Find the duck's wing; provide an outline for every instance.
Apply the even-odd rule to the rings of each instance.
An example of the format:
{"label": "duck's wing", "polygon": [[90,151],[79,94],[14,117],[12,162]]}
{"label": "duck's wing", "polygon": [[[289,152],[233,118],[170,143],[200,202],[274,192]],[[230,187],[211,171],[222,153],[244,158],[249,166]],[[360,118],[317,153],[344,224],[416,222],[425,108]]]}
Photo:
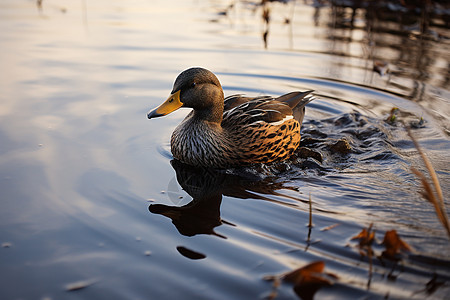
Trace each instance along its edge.
{"label": "duck's wing", "polygon": [[242,103],[232,108],[225,111],[223,115],[222,127],[228,128],[236,126],[237,127],[258,125],[260,123],[267,123],[267,124],[279,122],[288,116],[293,116],[293,111],[287,104],[277,101],[270,97],[258,97],[260,98],[246,99],[238,99],[237,101],[242,101]]}
{"label": "duck's wing", "polygon": [[300,125],[294,118],[294,112],[291,108],[288,103],[278,101],[271,97],[259,97],[257,98],[240,100],[235,99],[236,103],[240,101],[243,102],[224,112],[222,124],[226,136],[232,146],[232,150],[228,155],[239,164],[252,163],[264,163],[284,159],[291,155],[299,145],[300,139]]}
{"label": "duck's wing", "polygon": [[225,99],[224,106],[224,112],[222,126],[236,126],[255,125],[263,123],[270,125],[279,125],[288,119],[294,118],[301,124],[304,115],[305,105],[311,101],[313,97],[305,97],[312,92],[311,91],[305,92],[294,92],[275,98],[268,96],[264,96],[253,98],[236,95],[230,96]]}
{"label": "duck's wing", "polygon": [[274,98],[270,96],[250,97],[246,97],[240,94],[235,94],[237,95],[232,95],[225,98],[224,101],[224,112],[226,112],[240,105],[251,101],[260,100],[273,100]]}

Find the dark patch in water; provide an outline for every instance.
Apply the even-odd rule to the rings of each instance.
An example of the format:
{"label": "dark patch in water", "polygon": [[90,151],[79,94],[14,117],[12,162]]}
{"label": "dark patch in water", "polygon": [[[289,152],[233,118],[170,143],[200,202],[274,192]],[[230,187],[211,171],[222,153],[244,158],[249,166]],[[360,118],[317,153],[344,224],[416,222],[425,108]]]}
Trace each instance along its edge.
{"label": "dark patch in water", "polygon": [[186,257],[193,260],[198,260],[206,258],[206,255],[203,254],[187,248],[183,246],[179,246],[175,249],[177,249],[179,253],[185,257]]}

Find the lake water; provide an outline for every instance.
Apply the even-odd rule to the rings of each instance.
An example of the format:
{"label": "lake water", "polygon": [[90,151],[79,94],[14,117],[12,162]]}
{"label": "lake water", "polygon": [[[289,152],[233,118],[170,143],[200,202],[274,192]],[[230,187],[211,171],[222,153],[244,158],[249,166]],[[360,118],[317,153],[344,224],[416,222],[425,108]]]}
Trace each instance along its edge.
{"label": "lake water", "polygon": [[[435,167],[446,199],[450,196],[450,37],[448,4],[434,2],[428,7],[405,7],[396,2],[379,1],[376,7],[355,1],[340,6],[326,1],[269,2],[263,7],[252,1],[164,1],[160,0],[106,1],[59,1],[3,0],[0,4],[0,206],[0,299],[249,299],[279,299],[308,299],[307,289],[294,289],[292,284],[283,281],[277,289],[266,277],[280,275],[319,260],[324,262],[330,285],[319,288],[315,299],[445,299],[450,293],[450,238],[439,221],[432,205],[421,196],[421,183],[409,168],[426,169],[403,125],[412,125],[412,132]],[[226,94],[279,95],[296,90],[315,90],[316,100],[309,104],[302,130],[302,146],[312,149],[316,159],[299,155],[283,163],[223,172],[186,167],[172,161],[169,142],[172,131],[188,112],[185,108],[160,119],[147,120],[146,113],[166,99],[178,74],[190,66],[202,66],[217,74]],[[413,249],[394,261],[382,257],[384,234],[393,229]],[[370,225],[375,232],[372,255],[366,256],[353,238]],[[263,11],[269,9],[269,24],[262,20]],[[397,107],[394,120],[390,112]],[[308,227],[310,215],[314,226]]]}

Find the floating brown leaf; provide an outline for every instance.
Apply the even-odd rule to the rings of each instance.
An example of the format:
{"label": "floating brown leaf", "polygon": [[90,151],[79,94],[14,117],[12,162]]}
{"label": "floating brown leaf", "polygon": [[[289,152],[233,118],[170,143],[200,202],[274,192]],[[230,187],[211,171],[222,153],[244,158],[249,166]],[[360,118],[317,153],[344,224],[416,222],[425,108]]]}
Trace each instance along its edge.
{"label": "floating brown leaf", "polygon": [[375,238],[375,233],[372,229],[373,224],[370,224],[368,228],[363,228],[361,232],[357,235],[351,238],[351,240],[358,239],[359,239],[359,252],[361,256],[367,256],[369,265],[367,287],[369,288],[370,286],[372,275],[373,264],[372,259],[373,255],[372,244]]}
{"label": "floating brown leaf", "polygon": [[358,239],[359,239],[359,243],[360,247],[369,246],[372,244],[375,236],[375,234],[372,230],[372,224],[366,229],[367,228],[363,228],[361,232],[357,235],[351,238],[351,240]]}
{"label": "floating brown leaf", "polygon": [[[351,238],[351,240],[358,239],[359,239],[359,252],[361,256],[367,256],[369,261],[369,279],[372,273],[372,257],[373,255],[372,244],[375,238],[375,233],[372,229],[372,224],[370,224],[368,228],[363,228],[361,232],[357,235]],[[370,283],[370,278],[369,281]]]}
{"label": "floating brown leaf", "polygon": [[284,274],[283,280],[296,284],[300,284],[306,281],[309,281],[317,275],[314,274],[318,274],[322,273],[325,267],[325,263],[322,261],[316,261],[305,266],[290,272],[285,275]]}
{"label": "floating brown leaf", "polygon": [[324,286],[328,286],[332,284],[332,280],[339,279],[335,274],[324,272],[325,264],[323,261],[316,261],[302,267],[287,273],[281,275],[269,276],[265,276],[264,280],[273,281],[273,289],[267,299],[275,299],[277,295],[277,290],[280,285],[280,280],[294,284],[294,290],[299,297],[304,300],[312,300],[317,290]]}
{"label": "floating brown leaf", "polygon": [[332,284],[329,278],[325,277],[327,276],[337,279],[336,275],[329,273],[324,273],[325,263],[322,261],[317,261],[309,264],[286,274],[282,277],[283,280],[294,284],[294,290],[297,294],[300,297],[304,300],[313,299],[314,294],[316,293],[318,289],[324,286],[328,286]]}
{"label": "floating brown leaf", "polygon": [[382,256],[388,259],[394,260],[398,260],[398,254],[400,254],[402,250],[403,251],[410,251],[412,250],[410,246],[405,242],[401,240],[396,231],[397,230],[390,230],[385,233],[384,239],[382,243],[383,244],[385,245],[386,250],[382,252]]}

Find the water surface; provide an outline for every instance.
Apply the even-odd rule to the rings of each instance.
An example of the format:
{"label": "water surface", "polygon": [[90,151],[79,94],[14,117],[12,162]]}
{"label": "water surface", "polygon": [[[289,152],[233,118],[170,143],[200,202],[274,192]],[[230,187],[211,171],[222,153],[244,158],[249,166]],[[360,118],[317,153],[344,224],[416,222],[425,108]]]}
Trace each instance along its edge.
{"label": "water surface", "polygon": [[[403,126],[413,124],[412,131],[436,169],[445,196],[448,200],[450,179],[449,29],[445,3],[434,3],[425,15],[420,8],[406,8],[395,2],[374,8],[363,4],[350,7],[307,1],[267,4],[265,8],[250,1],[43,1],[40,7],[32,0],[1,2],[0,7],[0,58],[3,71],[0,77],[0,192],[2,208],[0,215],[1,269],[0,293],[2,299],[131,299],[256,299],[269,297],[274,285],[264,277],[282,274],[315,261],[325,261],[325,270],[339,277],[317,291],[316,299],[335,298],[444,299],[450,292],[449,240],[432,207],[420,194],[422,187],[409,167],[426,170]],[[302,130],[302,145],[320,154],[323,159],[299,155],[284,163],[224,172],[198,170],[172,162],[169,145],[170,133],[189,111],[182,109],[164,118],[147,121],[146,112],[166,99],[179,72],[191,66],[204,66],[217,74],[226,94],[279,95],[295,90],[315,90],[316,100],[309,105]],[[403,254],[399,262],[379,258],[385,247],[380,245],[386,231],[394,229],[414,250]],[[358,250],[358,241],[350,239],[372,224],[376,238],[372,262]],[[277,299],[307,298],[285,282],[277,290]],[[334,145],[345,140],[352,149],[348,152],[337,151]],[[264,9],[270,9],[270,21],[267,25],[261,17]],[[398,108],[395,121],[390,117],[392,108]],[[310,199],[313,227],[309,229]]]}

